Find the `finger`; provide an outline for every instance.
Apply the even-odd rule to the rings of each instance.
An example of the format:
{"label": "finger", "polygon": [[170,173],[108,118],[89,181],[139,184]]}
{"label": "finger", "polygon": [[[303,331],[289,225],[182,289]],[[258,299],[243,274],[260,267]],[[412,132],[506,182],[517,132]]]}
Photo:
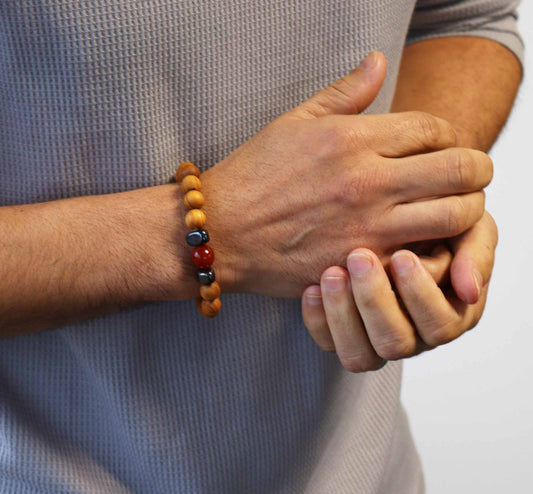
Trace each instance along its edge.
{"label": "finger", "polygon": [[473,306],[469,306],[455,298],[454,305],[447,300],[444,292],[439,288],[429,274],[423,267],[418,258],[411,252],[402,250],[395,252],[391,258],[391,273],[396,287],[415,327],[417,332],[424,342],[431,347],[435,347],[450,342],[459,336],[470,327],[474,314]]}
{"label": "finger", "polygon": [[440,286],[449,284],[450,280],[450,268],[453,258],[452,253],[445,242],[441,241],[432,251],[429,255],[418,255],[419,259],[423,266],[428,272],[436,283]]}
{"label": "finger", "polygon": [[381,368],[382,360],[375,352],[366,333],[363,323],[356,307],[350,287],[348,273],[341,267],[334,266],[325,270],[321,278],[321,290],[326,318],[338,356],[344,368],[352,372],[361,372]]}
{"label": "finger", "polygon": [[410,202],[432,197],[478,191],[489,185],[493,176],[493,163],[489,156],[480,151],[460,148],[452,148],[444,150],[390,161],[390,172],[395,180],[396,189],[392,192],[399,202]]}
{"label": "finger", "polygon": [[396,158],[454,147],[457,145],[457,136],[453,127],[448,121],[424,112],[412,111],[414,112],[394,113],[383,115],[366,115],[357,122],[358,133],[372,149],[383,157]]}
{"label": "finger", "polygon": [[335,345],[328,326],[322,300],[320,285],[312,285],[305,290],[302,296],[302,315],[304,323],[315,343],[323,350],[329,352],[335,352]]}
{"label": "finger", "polygon": [[418,345],[416,334],[411,322],[402,310],[385,271],[381,263],[372,251],[365,249],[355,249],[348,257],[348,268],[350,273],[353,296],[372,345],[377,354],[387,360],[396,360],[414,355]]}
{"label": "finger", "polygon": [[396,205],[388,215],[388,230],[391,236],[398,239],[399,245],[403,245],[411,242],[453,237],[462,233],[475,224],[483,216],[485,196],[484,191],[459,195],[447,196],[442,198]]}
{"label": "finger", "polygon": [[494,264],[495,251],[498,240],[498,230],[493,218],[486,210],[481,219],[467,231],[460,235],[448,240],[454,256],[451,266],[451,282],[457,296],[466,303],[473,304],[478,301],[483,287],[489,282]]}
{"label": "finger", "polygon": [[386,73],[386,59],[382,53],[375,51],[368,55],[362,63],[348,74],[317,93],[295,108],[286,112],[285,116],[300,118],[317,118],[325,115],[336,114],[357,114],[365,110],[374,100],[382,86]]}

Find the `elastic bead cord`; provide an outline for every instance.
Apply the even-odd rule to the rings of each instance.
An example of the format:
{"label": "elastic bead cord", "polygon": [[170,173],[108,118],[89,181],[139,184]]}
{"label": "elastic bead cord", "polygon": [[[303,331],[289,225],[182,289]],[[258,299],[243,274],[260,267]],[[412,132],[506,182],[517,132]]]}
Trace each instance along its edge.
{"label": "elastic bead cord", "polygon": [[192,230],[186,237],[187,244],[193,247],[191,254],[191,260],[197,269],[197,278],[200,284],[200,295],[195,300],[197,308],[202,315],[209,318],[214,317],[219,313],[221,306],[221,301],[219,297],[221,292],[219,284],[215,281],[215,273],[212,266],[215,256],[213,249],[205,244],[209,241],[209,234],[204,228],[206,221],[206,215],[201,209],[205,200],[201,190],[200,170],[191,162],[182,162],[175,173],[175,180],[180,186],[184,194],[184,203],[188,210],[185,219],[186,226]]}

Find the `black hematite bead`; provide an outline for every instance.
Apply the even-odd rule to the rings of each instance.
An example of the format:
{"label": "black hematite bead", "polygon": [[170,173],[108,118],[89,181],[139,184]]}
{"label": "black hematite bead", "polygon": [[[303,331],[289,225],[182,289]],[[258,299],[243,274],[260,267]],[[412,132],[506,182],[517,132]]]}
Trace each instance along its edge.
{"label": "black hematite bead", "polygon": [[215,273],[213,269],[214,268],[206,268],[204,269],[198,269],[197,272],[197,277],[200,284],[205,285],[209,285],[215,281]]}
{"label": "black hematite bead", "polygon": [[186,236],[186,240],[189,245],[195,247],[193,246],[198,246],[209,241],[209,236],[207,231],[205,230],[197,230],[190,233]]}

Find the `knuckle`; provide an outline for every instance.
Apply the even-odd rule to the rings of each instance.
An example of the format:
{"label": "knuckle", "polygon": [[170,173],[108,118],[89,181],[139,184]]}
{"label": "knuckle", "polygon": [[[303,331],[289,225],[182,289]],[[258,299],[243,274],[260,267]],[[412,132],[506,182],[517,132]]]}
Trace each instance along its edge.
{"label": "knuckle", "polygon": [[313,338],[313,339],[319,348],[323,351],[329,353],[334,353],[336,352],[335,345],[329,341],[325,341],[324,335],[322,333],[318,334],[314,334],[310,333]]}
{"label": "knuckle", "polygon": [[347,125],[341,120],[335,129],[336,133],[337,142],[343,153],[349,153],[352,160],[354,156],[354,151],[358,153],[367,148],[365,136],[363,135],[362,130],[358,125],[350,124],[352,125]]}
{"label": "knuckle", "polygon": [[336,187],[332,189],[334,199],[347,206],[355,206],[359,207],[370,204],[375,204],[377,194],[381,191],[388,190],[392,187],[391,180],[386,171],[382,169],[377,161],[373,161],[371,166],[362,165],[357,167],[347,168],[338,174],[339,180]]}
{"label": "knuckle", "polygon": [[453,320],[454,321],[448,321],[444,323],[437,324],[432,328],[423,333],[422,337],[425,343],[426,343],[432,347],[437,347],[448,343],[452,341],[458,337],[460,333],[458,330],[458,326],[457,321]]}
{"label": "knuckle", "polygon": [[324,322],[321,318],[316,319],[311,317],[304,317],[304,324],[313,340],[320,349],[326,352],[335,353],[336,349],[334,344],[331,340],[329,328]]}
{"label": "knuckle", "polygon": [[474,328],[480,321],[482,317],[482,310],[478,310],[480,311],[477,311],[473,314],[472,319],[468,326],[467,330],[470,330]]}
{"label": "knuckle", "polygon": [[488,224],[489,231],[494,245],[495,246],[498,244],[499,238],[498,228],[496,223],[494,219],[491,214],[486,211],[483,213],[486,215]]}
{"label": "knuckle", "polygon": [[443,119],[439,119],[441,124],[441,134],[443,137],[443,144],[447,147],[455,147],[457,144],[457,134],[452,124],[448,121]]}
{"label": "knuckle", "polygon": [[345,370],[349,372],[356,373],[365,372],[379,368],[383,364],[380,358],[365,353],[361,354],[345,355],[339,356],[340,361]]}
{"label": "knuckle", "polygon": [[446,168],[448,185],[453,190],[462,190],[471,186],[475,181],[475,163],[469,151],[464,149],[454,149],[449,151],[449,157]]}
{"label": "knuckle", "polygon": [[388,338],[377,341],[374,345],[374,349],[378,355],[387,360],[397,360],[409,357],[415,353],[416,341],[399,334],[393,334]]}
{"label": "knuckle", "polygon": [[466,195],[464,200],[460,198],[458,199],[463,203],[465,214],[462,226],[463,231],[477,222],[481,219],[485,210],[485,191],[482,190],[477,192]]}
{"label": "knuckle", "polygon": [[319,335],[325,330],[324,326],[323,321],[317,319],[317,318],[310,315],[303,311],[302,318],[304,325],[313,338],[317,335]]}
{"label": "knuckle", "polygon": [[[360,312],[379,313],[381,308],[382,307],[378,297],[374,291],[368,289],[364,286],[357,288],[357,305]],[[366,283],[366,280],[363,280],[363,283]]]}
{"label": "knuckle", "polygon": [[352,96],[354,91],[354,84],[348,75],[332,82],[331,84],[314,95],[298,108],[305,118],[318,118],[327,115],[336,104],[340,103],[345,107],[349,113],[359,113],[359,109],[357,99]]}
{"label": "knuckle", "polygon": [[325,103],[322,100],[320,95],[315,95],[315,96],[306,101],[300,106],[292,109],[287,112],[290,116],[294,112],[297,119],[310,119],[317,118],[323,115],[327,110]]}
{"label": "knuckle", "polygon": [[349,82],[346,77],[341,77],[343,78],[338,79],[331,83],[329,87],[331,91],[330,91],[332,95],[335,95],[344,99],[350,99],[350,93],[353,92],[353,87]]}
{"label": "knuckle", "polygon": [[368,177],[361,176],[357,171],[347,170],[339,175],[340,182],[335,187],[331,189],[332,199],[340,204],[347,206],[351,206],[356,203],[357,197],[364,196],[365,192],[371,188]]}
{"label": "knuckle", "polygon": [[466,208],[462,199],[457,196],[450,196],[448,200],[448,209],[446,214],[442,220],[446,222],[443,226],[448,236],[455,236],[464,231],[463,226],[465,222],[464,219]]}
{"label": "knuckle", "polygon": [[415,111],[417,112],[412,112],[413,120],[417,130],[420,134],[422,139],[425,144],[433,147],[438,145],[441,140],[441,127],[437,118],[428,113]]}

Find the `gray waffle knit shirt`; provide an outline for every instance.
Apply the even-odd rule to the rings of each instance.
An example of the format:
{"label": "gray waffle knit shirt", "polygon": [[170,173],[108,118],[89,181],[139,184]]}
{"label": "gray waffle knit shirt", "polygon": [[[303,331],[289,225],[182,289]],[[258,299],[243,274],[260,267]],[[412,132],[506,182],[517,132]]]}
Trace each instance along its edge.
{"label": "gray waffle knit shirt", "polygon": [[[401,363],[390,363],[379,372],[357,375],[344,371],[335,356],[318,350],[301,322],[300,301],[227,293],[221,314],[213,321],[200,317],[192,301],[153,304],[38,333],[0,340],[0,490],[2,494],[260,493],[411,494],[424,492],[421,468],[400,403]],[[515,24],[516,1],[496,0],[151,0],[0,0],[0,205],[31,203],[75,196],[116,192],[167,183],[175,170],[177,156],[195,162],[204,172],[277,116],[352,69],[372,49],[382,50],[390,61],[387,82],[370,111],[388,111],[404,42],[449,35],[472,35],[496,39],[520,57],[522,48]]]}

